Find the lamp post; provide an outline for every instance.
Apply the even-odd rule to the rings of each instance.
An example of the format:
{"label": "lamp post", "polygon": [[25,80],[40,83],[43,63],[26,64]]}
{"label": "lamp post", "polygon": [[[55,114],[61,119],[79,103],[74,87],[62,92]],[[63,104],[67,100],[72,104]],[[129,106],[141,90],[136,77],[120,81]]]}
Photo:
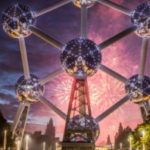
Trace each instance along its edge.
{"label": "lamp post", "polygon": [[25,150],[29,150],[29,135],[26,135],[25,140]]}
{"label": "lamp post", "polygon": [[4,130],[4,136],[3,145],[3,149],[6,150],[7,142],[7,130]]}
{"label": "lamp post", "polygon": [[132,150],[132,144],[131,141],[132,143],[132,138],[133,137],[129,136],[129,150]]}
{"label": "lamp post", "polygon": [[122,150],[123,145],[124,144],[120,143],[120,150]]}
{"label": "lamp post", "polygon": [[16,145],[16,149],[19,150],[20,150],[21,142],[20,140],[17,140]]}
{"label": "lamp post", "polygon": [[46,142],[43,142],[42,146],[42,150],[46,150]]}
{"label": "lamp post", "polygon": [[57,141],[56,144],[56,150],[57,150],[59,145]]}
{"label": "lamp post", "polygon": [[144,142],[145,130],[142,130],[143,142],[143,150],[145,150],[145,143]]}

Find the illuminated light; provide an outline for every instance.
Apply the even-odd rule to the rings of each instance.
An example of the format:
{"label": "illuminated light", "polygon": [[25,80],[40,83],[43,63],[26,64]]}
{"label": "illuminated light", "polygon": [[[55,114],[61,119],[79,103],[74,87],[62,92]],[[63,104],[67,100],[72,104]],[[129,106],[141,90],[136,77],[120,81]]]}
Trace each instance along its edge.
{"label": "illuminated light", "polygon": [[16,95],[17,95],[19,100],[21,101],[25,101],[26,100],[30,102],[34,102],[38,101],[37,96],[39,95],[43,95],[43,90],[44,90],[43,86],[40,85],[38,79],[35,75],[31,75],[30,79],[27,80],[23,77],[25,76],[20,77],[18,81],[17,80],[16,89]]}
{"label": "illuminated light", "polygon": [[125,88],[126,92],[130,94],[130,92],[133,96],[132,95],[131,100],[135,103],[139,103],[143,101],[148,101],[150,97],[150,78],[146,76],[143,76],[143,79],[140,81],[139,82],[138,75],[134,75],[136,76],[131,77],[126,84]]}
{"label": "illuminated light", "polygon": [[[90,117],[88,116],[80,118],[82,117],[78,115],[77,115],[72,118],[70,120],[68,124],[68,129],[74,131],[75,129],[75,131],[80,128],[80,130],[91,130],[90,125]],[[72,140],[70,141],[75,142],[80,141],[84,142],[84,139],[86,142],[87,135],[85,134],[80,133],[82,132],[76,133],[78,132],[71,132],[74,134],[70,136],[72,136]],[[100,131],[98,123],[93,119],[92,118],[93,124],[94,138],[95,142],[97,140],[100,133]]]}
{"label": "illuminated light", "polygon": [[20,150],[21,145],[21,141],[19,140],[17,140],[16,143],[16,150]]}
{"label": "illuminated light", "polygon": [[142,130],[142,136],[144,137],[146,133],[145,130]]}
{"label": "illuminated light", "polygon": [[30,32],[32,31],[28,30],[29,26],[35,24],[35,20],[33,16],[33,14],[29,7],[26,6],[21,4],[14,4],[16,5],[12,5],[6,9],[3,13],[2,18],[2,23],[4,31],[9,35],[14,38],[26,37],[30,35],[32,33]]}
{"label": "illuminated light", "polygon": [[29,135],[26,135],[25,138],[25,150],[29,150]]}
{"label": "illuminated light", "polygon": [[79,38],[72,40],[68,42],[61,55],[61,62],[64,69],[70,76],[73,76],[78,79],[85,78],[88,76],[91,76],[95,74],[99,68],[101,61],[101,54],[99,51],[99,50],[96,45],[93,41],[86,39],[82,39]]}
{"label": "illuminated light", "polygon": [[132,23],[137,26],[136,34],[141,37],[150,37],[150,2],[146,2],[146,3],[141,4],[132,12],[131,19]]}
{"label": "illuminated light", "polygon": [[73,0],[74,5],[78,7],[82,7],[80,6],[85,5],[88,7],[90,7],[94,5],[95,1],[96,0]]}

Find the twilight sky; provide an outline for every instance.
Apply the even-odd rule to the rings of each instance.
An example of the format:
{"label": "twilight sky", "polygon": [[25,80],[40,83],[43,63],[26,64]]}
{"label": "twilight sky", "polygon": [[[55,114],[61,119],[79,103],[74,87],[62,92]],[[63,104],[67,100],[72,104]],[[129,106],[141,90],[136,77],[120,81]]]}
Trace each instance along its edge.
{"label": "twilight sky", "polygon": [[[6,118],[11,121],[15,116],[19,102],[15,94],[14,87],[17,80],[23,73],[19,49],[18,40],[10,37],[6,34],[4,32],[1,24],[0,31],[0,109]],[[138,73],[141,47],[141,38],[133,33],[102,51],[102,63],[112,69],[118,72],[128,78]],[[40,17],[37,20],[36,26],[48,34],[65,43],[70,40],[80,36],[80,9],[76,7],[71,3]],[[97,3],[89,9],[88,26],[88,38],[94,41],[98,44],[127,28],[132,25],[129,17],[114,10]],[[93,110],[93,117],[97,116],[125,96],[124,87],[122,83],[99,70],[94,76],[88,79],[92,110]],[[26,38],[26,43],[30,67],[31,72],[41,78],[42,78],[54,71],[61,66],[59,58],[60,54],[59,50],[51,46],[33,35]],[[101,143],[106,140],[109,133],[112,140],[118,128],[119,122],[122,122],[124,127],[128,125],[135,129],[137,123],[141,123],[141,116],[137,105],[133,104],[129,101],[105,119],[100,122],[101,134],[97,142],[97,144]],[[64,111],[67,112],[72,80],[65,72],[55,78],[47,84],[45,86],[45,97]],[[28,119],[28,123],[33,124],[26,129],[32,131],[40,129],[44,131],[46,125],[50,118],[50,117],[54,119],[54,123],[56,127],[57,136],[63,137],[64,121],[49,109],[39,102],[32,105]],[[31,7],[34,11],[39,10],[57,1],[58,0],[19,0],[20,3],[24,3]],[[130,9],[134,9],[137,5],[141,3],[141,0],[113,0],[117,3],[119,3]],[[17,0],[10,0],[4,1],[0,1],[0,13],[12,3],[13,4],[17,2]],[[148,66],[150,66],[150,62],[148,59],[145,74],[150,76],[150,71]],[[150,52],[148,52],[148,57],[150,57]],[[146,0],[142,0],[143,3]]]}

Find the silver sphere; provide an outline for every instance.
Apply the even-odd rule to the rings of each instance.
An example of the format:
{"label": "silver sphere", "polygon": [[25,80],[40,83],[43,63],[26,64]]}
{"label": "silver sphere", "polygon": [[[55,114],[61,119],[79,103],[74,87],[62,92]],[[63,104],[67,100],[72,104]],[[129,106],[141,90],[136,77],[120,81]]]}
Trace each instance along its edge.
{"label": "silver sphere", "polygon": [[32,33],[30,32],[32,31],[28,30],[29,26],[34,24],[35,22],[35,18],[34,20],[33,14],[29,7],[26,6],[21,4],[17,4],[13,5],[9,7],[3,12],[2,17],[2,23],[4,31],[10,36],[14,38],[26,37],[30,35]]}
{"label": "silver sphere", "polygon": [[75,77],[77,79],[83,79],[87,77],[87,76],[91,76],[95,74],[97,71],[100,65],[101,61],[101,54],[98,49],[96,44],[92,41],[87,39],[82,39],[78,38],[68,42],[61,55],[61,62],[63,66],[63,67],[68,74]]}
{"label": "silver sphere", "polygon": [[132,23],[137,26],[136,34],[141,37],[149,37],[150,35],[150,2],[146,2],[148,3],[144,3],[140,5],[132,12],[131,19]]}
{"label": "silver sphere", "polygon": [[134,75],[136,76],[131,77],[126,84],[125,89],[128,94],[133,94],[133,97],[132,95],[131,100],[135,103],[139,103],[144,101],[148,101],[150,98],[150,78],[146,76],[143,76],[143,79],[141,80],[138,79],[138,75]]}
{"label": "silver sphere", "polygon": [[16,89],[16,94],[19,100],[22,101],[27,101],[31,102],[31,103],[39,101],[38,100],[38,98],[36,98],[40,95],[43,95],[43,88],[44,90],[43,86],[40,85],[38,79],[35,75],[31,75],[30,79],[26,80],[23,75],[21,78],[19,78],[18,82],[17,80]]}
{"label": "silver sphere", "polygon": [[73,0],[74,5],[80,8],[81,8],[82,5],[87,5],[85,6],[90,7],[94,5],[95,1],[96,0]]}
{"label": "silver sphere", "polygon": [[[80,130],[82,131],[89,130],[91,131],[90,124],[90,117],[88,116],[82,117],[78,115],[77,115],[71,119],[70,120],[68,124],[68,129],[71,130],[75,130],[73,131]],[[74,134],[74,135],[71,140],[73,142],[85,142],[87,138],[85,134],[73,132]],[[94,137],[94,141],[96,141],[98,138],[100,134],[100,131],[98,123],[92,118],[93,124]]]}

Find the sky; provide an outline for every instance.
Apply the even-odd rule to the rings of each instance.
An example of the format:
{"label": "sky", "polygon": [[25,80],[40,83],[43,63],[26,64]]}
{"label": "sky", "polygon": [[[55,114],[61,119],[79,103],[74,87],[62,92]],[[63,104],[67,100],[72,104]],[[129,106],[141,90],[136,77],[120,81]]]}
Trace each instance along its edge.
{"label": "sky", "polygon": [[[12,121],[14,119],[19,103],[15,93],[15,84],[19,77],[23,75],[23,72],[20,54],[18,40],[10,37],[4,32],[0,24],[0,109],[8,121]],[[102,51],[102,63],[115,71],[128,78],[138,73],[142,39],[133,33],[112,45]],[[71,40],[80,36],[80,9],[74,6],[73,3],[67,5],[37,18],[36,21],[36,26],[46,33],[54,37],[64,43],[66,43]],[[97,3],[93,7],[89,8],[88,15],[88,38],[98,44],[104,41],[132,25],[130,17],[123,14],[117,11]],[[88,78],[89,89],[91,102],[92,113],[94,118],[118,101],[126,95],[124,87],[124,84],[99,70],[93,77]],[[36,75],[41,79],[50,73],[61,67],[60,58],[60,51],[33,35],[25,38],[30,68],[31,73]],[[137,124],[142,122],[140,112],[138,106],[129,101],[99,123],[101,133],[96,143],[98,145],[106,140],[108,135],[110,135],[112,142],[118,129],[119,123],[122,122],[123,127],[130,126],[134,129],[137,125]],[[62,73],[45,85],[45,91],[44,96],[50,101],[66,113],[69,101],[69,97],[71,89],[72,79],[66,73]],[[44,130],[50,118],[53,118],[56,129],[57,136],[62,137],[65,123],[60,117],[39,102],[31,105],[27,123],[33,125],[26,128],[27,131]],[[6,1],[2,0],[0,3],[0,13],[6,9],[9,5],[17,2],[26,4],[32,8],[35,12],[45,7],[54,3],[59,0],[27,0],[29,1],[21,0],[8,0]],[[133,10],[135,7],[146,0],[115,0],[115,2],[122,5],[127,8]],[[150,61],[147,61],[146,66],[145,74],[150,77],[150,72],[148,66],[150,65]],[[150,52],[148,51],[148,57],[150,56]]]}

